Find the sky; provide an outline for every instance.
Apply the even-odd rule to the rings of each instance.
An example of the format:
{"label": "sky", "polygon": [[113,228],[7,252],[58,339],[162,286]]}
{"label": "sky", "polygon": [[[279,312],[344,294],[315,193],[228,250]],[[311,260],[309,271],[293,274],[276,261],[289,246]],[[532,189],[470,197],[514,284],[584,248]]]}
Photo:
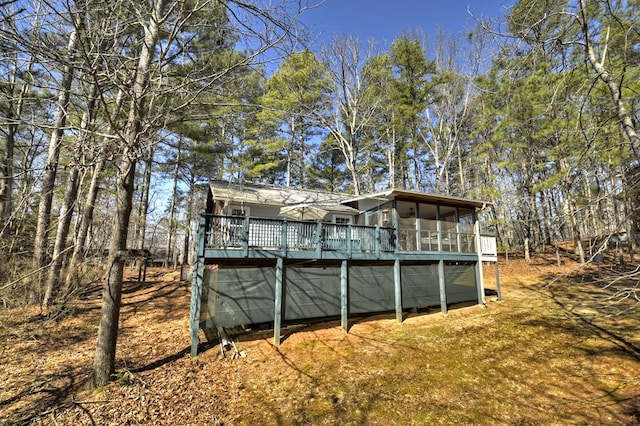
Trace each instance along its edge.
{"label": "sky", "polygon": [[383,47],[387,47],[396,39],[408,30],[419,29],[428,36],[433,36],[437,27],[452,34],[464,34],[474,27],[474,19],[469,15],[468,8],[477,17],[504,18],[509,6],[513,4],[514,0],[325,0],[324,4],[303,13],[301,19],[305,24],[311,26],[315,33],[320,33],[319,43],[329,41],[334,34],[349,34],[358,37],[362,42],[372,38]]}

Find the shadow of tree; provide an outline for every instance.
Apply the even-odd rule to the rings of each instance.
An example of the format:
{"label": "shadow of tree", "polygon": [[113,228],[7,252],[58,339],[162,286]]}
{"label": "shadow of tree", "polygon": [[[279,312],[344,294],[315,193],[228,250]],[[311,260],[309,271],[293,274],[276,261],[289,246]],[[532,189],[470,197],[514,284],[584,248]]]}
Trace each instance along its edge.
{"label": "shadow of tree", "polygon": [[[78,389],[88,384],[90,371],[86,369],[75,369],[70,367],[59,373],[42,375],[33,383],[23,388],[10,397],[0,401],[0,408],[4,408],[11,415],[11,424],[22,425],[30,424],[35,419],[41,418],[54,411],[70,405],[69,396]],[[12,405],[19,408],[12,409]]]}
{"label": "shadow of tree", "polygon": [[130,371],[133,373],[139,373],[154,370],[179,359],[185,356],[190,353],[190,348],[189,346],[185,348],[173,354],[172,354],[141,367],[135,368]]}

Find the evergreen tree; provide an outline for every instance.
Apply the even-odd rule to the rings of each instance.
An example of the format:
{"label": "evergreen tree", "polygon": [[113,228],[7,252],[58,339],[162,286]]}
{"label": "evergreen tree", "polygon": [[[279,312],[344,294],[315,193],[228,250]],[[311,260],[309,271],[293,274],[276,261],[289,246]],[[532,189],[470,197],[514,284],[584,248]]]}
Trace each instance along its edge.
{"label": "evergreen tree", "polygon": [[324,106],[328,83],[325,66],[317,60],[316,56],[309,49],[289,55],[276,72],[267,80],[266,91],[261,103],[264,109],[258,114],[258,118],[274,129],[275,139],[263,141],[274,151],[280,152],[286,168],[284,183],[288,186],[304,187],[306,183],[305,172],[309,162],[309,154],[318,145],[315,141],[319,135],[318,122],[315,117]]}

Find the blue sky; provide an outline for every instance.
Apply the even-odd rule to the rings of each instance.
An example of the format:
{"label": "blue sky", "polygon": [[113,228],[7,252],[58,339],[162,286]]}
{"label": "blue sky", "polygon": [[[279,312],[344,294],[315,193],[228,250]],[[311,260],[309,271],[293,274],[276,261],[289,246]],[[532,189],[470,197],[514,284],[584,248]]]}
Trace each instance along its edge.
{"label": "blue sky", "polygon": [[330,40],[333,34],[340,33],[350,34],[359,37],[362,42],[372,38],[383,47],[389,46],[397,37],[409,30],[420,29],[428,36],[432,36],[437,28],[453,34],[464,34],[475,25],[473,19],[468,13],[467,8],[476,16],[483,17],[503,18],[514,0],[326,0],[321,6],[305,12],[301,18],[304,23],[312,27],[315,33],[321,33],[319,42]]}

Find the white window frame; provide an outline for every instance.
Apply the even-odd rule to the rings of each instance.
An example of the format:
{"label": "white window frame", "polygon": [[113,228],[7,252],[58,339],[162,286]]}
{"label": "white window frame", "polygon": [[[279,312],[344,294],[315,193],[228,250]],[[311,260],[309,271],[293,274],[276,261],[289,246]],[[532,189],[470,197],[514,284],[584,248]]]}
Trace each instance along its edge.
{"label": "white window frame", "polygon": [[[229,216],[242,217],[248,217],[250,214],[250,207],[248,206],[236,205],[230,205],[228,209],[228,214]],[[242,212],[242,214],[234,214],[238,212]]]}
{"label": "white window frame", "polygon": [[[333,218],[333,222],[334,224],[343,225],[351,225],[353,221],[353,217],[348,215],[343,215],[335,214]],[[340,220],[344,220],[348,221],[346,222],[339,223],[338,221]]]}

